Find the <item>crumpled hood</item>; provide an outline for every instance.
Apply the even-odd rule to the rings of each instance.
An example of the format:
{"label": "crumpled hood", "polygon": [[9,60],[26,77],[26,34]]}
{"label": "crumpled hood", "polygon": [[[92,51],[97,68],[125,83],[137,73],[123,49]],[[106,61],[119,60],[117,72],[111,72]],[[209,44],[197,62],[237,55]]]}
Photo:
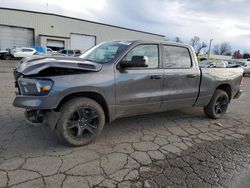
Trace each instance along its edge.
{"label": "crumpled hood", "polygon": [[53,68],[51,67],[60,68],[65,68],[83,70],[99,72],[102,68],[102,65],[98,63],[87,61],[83,59],[79,58],[66,57],[56,56],[33,56],[31,57],[25,58],[18,62],[18,64],[16,68],[16,71],[24,75],[34,75],[39,73],[39,72],[48,68]]}

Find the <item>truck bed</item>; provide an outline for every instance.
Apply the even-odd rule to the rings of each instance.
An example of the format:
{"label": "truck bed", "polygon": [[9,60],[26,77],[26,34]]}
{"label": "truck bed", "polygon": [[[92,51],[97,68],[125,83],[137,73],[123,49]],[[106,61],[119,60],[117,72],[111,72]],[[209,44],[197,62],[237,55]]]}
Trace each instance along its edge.
{"label": "truck bed", "polygon": [[201,77],[199,89],[199,93],[195,106],[202,106],[202,107],[207,105],[211,99],[212,95],[213,95],[215,90],[219,87],[226,87],[230,86],[231,90],[231,94],[230,99],[234,98],[234,97],[240,89],[240,87],[243,75],[243,69],[239,67],[240,68],[200,68],[201,73]]}

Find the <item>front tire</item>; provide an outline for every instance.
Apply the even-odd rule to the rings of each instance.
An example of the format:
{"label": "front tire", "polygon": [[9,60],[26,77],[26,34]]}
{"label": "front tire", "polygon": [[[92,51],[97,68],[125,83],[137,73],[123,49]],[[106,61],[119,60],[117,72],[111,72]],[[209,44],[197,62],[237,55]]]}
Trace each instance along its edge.
{"label": "front tire", "polygon": [[221,118],[226,112],[228,107],[229,102],[229,98],[227,93],[225,91],[218,89],[217,89],[214,94],[211,100],[207,106],[205,107],[204,108],[204,112],[205,114],[208,118],[217,119]]}
{"label": "front tire", "polygon": [[90,143],[95,140],[98,135],[102,132],[105,122],[105,115],[103,110],[101,106],[95,101],[91,99],[87,98],[77,98],[69,101],[62,106],[61,115],[58,122],[56,130],[58,134],[59,140],[65,144],[68,144],[74,146],[81,146],[86,145]]}

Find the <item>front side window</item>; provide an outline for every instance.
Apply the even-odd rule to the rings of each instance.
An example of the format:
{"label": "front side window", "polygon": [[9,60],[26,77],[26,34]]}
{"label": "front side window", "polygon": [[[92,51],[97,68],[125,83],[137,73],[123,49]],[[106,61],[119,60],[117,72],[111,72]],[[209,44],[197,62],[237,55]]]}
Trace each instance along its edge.
{"label": "front side window", "polygon": [[148,66],[144,68],[159,68],[158,45],[153,45],[149,44],[147,45],[141,45],[137,46],[130,51],[124,58],[123,61],[132,61],[132,58],[135,56],[144,56],[146,59],[146,63]]}
{"label": "front side window", "polygon": [[191,59],[190,54],[187,48],[175,46],[163,46],[163,67],[166,68],[190,68],[192,64],[191,63]]}

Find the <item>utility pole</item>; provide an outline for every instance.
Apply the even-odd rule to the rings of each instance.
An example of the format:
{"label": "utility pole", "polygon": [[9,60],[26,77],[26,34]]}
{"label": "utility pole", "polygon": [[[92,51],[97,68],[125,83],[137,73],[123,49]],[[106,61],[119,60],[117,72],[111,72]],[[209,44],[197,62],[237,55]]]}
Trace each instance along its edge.
{"label": "utility pole", "polygon": [[210,39],[209,48],[208,53],[207,57],[208,56],[209,59],[211,48],[211,47],[213,39]]}

